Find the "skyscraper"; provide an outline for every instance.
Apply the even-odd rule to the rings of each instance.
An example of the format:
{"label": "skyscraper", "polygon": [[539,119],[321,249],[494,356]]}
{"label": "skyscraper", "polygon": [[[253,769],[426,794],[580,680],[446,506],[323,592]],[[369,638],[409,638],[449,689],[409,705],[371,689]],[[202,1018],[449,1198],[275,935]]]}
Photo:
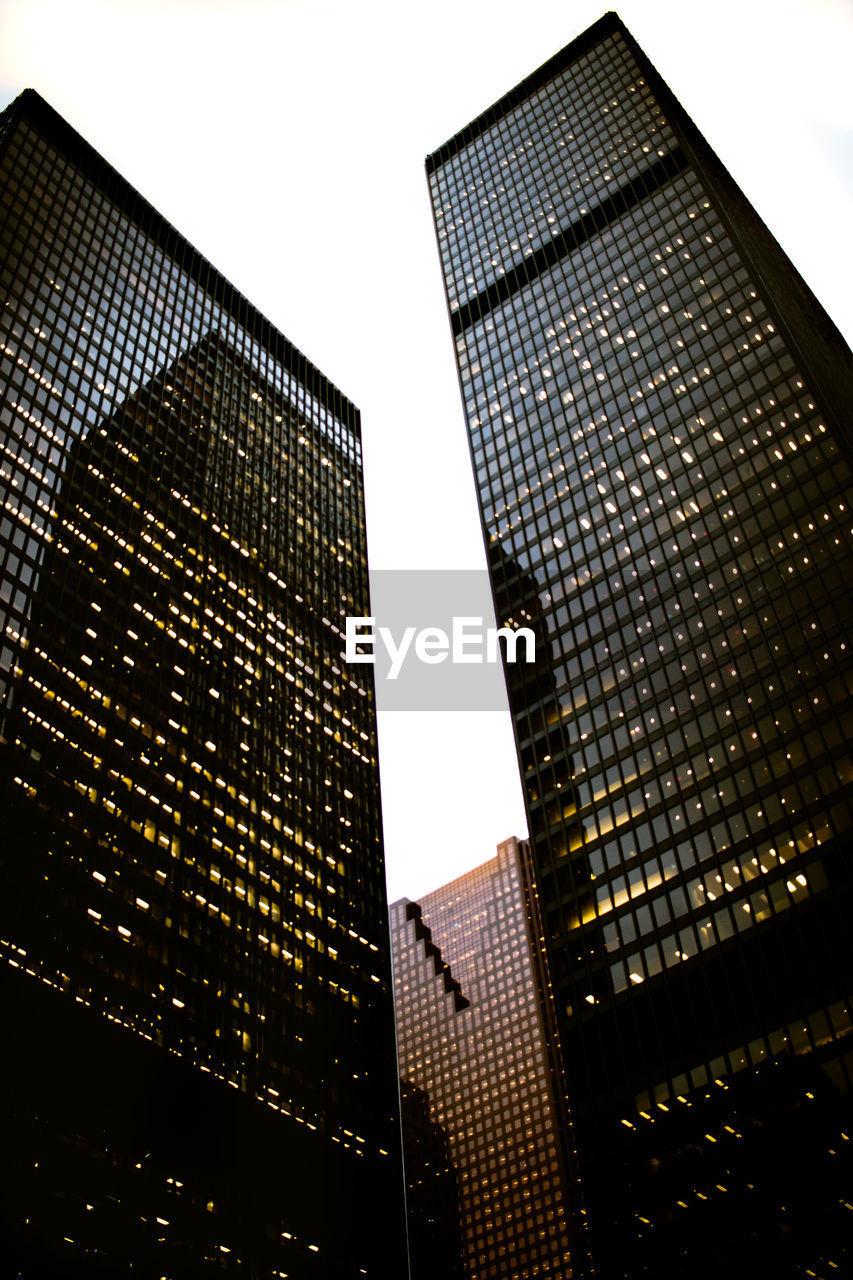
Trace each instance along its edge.
{"label": "skyscraper", "polygon": [[564,1085],[555,1051],[553,1018],[534,887],[530,879],[527,843],[510,839],[499,845],[496,857],[415,902],[403,898],[390,907],[400,1071],[405,1089],[413,1086],[427,1096],[432,1121],[446,1132],[448,1155],[457,1172],[464,1253],[464,1275],[472,1280],[530,1280],[531,1276],[564,1280],[573,1274],[572,1244],[579,1201],[572,1153],[564,1146]]}
{"label": "skyscraper", "polygon": [[837,1275],[847,1264],[851,1057],[850,863],[853,696],[850,644],[851,353],[798,274],[618,18],[610,13],[430,156],[426,163],[498,616],[536,618],[540,636],[539,679],[510,680],[510,694],[597,1276]]}
{"label": "skyscraper", "polygon": [[341,667],[341,615],[368,612],[359,413],[346,399],[33,92],[27,91],[0,118],[2,281],[0,406],[3,846],[0,855],[0,975],[6,1039],[3,1061],[5,1195],[1,1235],[15,1275],[233,1275],[397,1279],[405,1273],[398,1106],[372,687]]}

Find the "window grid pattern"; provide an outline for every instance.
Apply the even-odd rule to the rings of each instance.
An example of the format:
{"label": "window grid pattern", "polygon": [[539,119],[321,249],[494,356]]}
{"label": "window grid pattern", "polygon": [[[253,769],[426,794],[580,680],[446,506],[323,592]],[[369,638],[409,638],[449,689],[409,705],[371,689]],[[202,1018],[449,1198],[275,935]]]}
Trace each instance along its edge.
{"label": "window grid pattern", "polygon": [[[607,953],[627,952],[581,994],[599,999],[760,921],[826,883],[816,848],[852,822],[846,791],[853,769],[844,743],[853,727],[843,562],[850,554],[849,468],[826,430],[823,417],[695,175],[684,176],[638,211],[471,327],[456,342],[487,537],[539,587],[555,676],[557,704],[540,707],[539,721],[558,715],[572,724],[573,759],[563,774],[533,713],[519,725],[534,828],[547,833],[569,923],[578,903],[571,854],[589,861],[589,901],[581,908],[594,930],[612,912],[602,932]],[[636,939],[659,934],[663,923],[673,922],[665,950],[639,951]],[[501,120],[491,147],[514,145]],[[542,105],[537,137],[550,127],[551,111]],[[602,112],[613,86],[606,78],[597,100]],[[707,880],[692,871],[712,859]],[[476,234],[488,241],[491,226],[476,224]],[[657,890],[657,917],[647,904]]]}
{"label": "window grid pattern", "polygon": [[566,1175],[555,1118],[554,1085],[542,1005],[543,997],[532,948],[540,945],[528,910],[519,843],[513,839],[500,844],[497,857],[413,904],[404,899],[390,908],[400,1076],[429,1095],[432,1120],[444,1129],[458,1179],[467,1274],[475,1280],[498,1274],[523,1280],[536,1276],[564,1277],[572,1274],[571,1236],[574,1199]]}
{"label": "window grid pattern", "polygon": [[[382,1181],[394,1147],[391,998],[373,694],[341,664],[343,616],[369,611],[358,412],[37,99],[29,94],[11,107],[0,182],[0,484],[0,712],[8,841],[0,954],[7,964],[252,1100],[319,1159],[321,1149],[343,1185]],[[382,1256],[363,1229],[345,1266],[318,1243],[319,1229],[289,1220],[268,1254],[267,1275],[359,1276]],[[243,1273],[248,1258],[225,1239],[212,1253],[217,1270]]]}
{"label": "window grid pattern", "polygon": [[[659,1027],[679,1017],[678,992],[713,958],[721,973],[750,935],[786,937],[808,956],[808,924],[845,882],[838,857],[851,832],[853,685],[850,652],[851,468],[799,347],[787,338],[769,276],[736,245],[729,220],[672,102],[664,111],[632,44],[605,19],[600,38],[547,78],[540,72],[427,161],[469,437],[495,593],[503,618],[534,620],[546,643],[546,674],[526,686],[507,674],[565,1043],[580,1054],[568,1072],[585,1083],[575,1102],[606,1126],[617,1112],[630,1130],[646,1106],[773,1057],[803,1053],[799,1028],[846,1005],[845,977],[834,975],[818,1014],[813,991],[787,1020],[771,1012],[761,1036],[737,1048],[726,1027],[708,1036],[707,1058],[683,1060],[664,1084],[659,1063],[678,1054]],[[633,1031],[647,987],[656,1012],[647,1050],[623,1071],[617,1064]],[[821,1057],[839,1089],[850,1089],[850,1053]]]}

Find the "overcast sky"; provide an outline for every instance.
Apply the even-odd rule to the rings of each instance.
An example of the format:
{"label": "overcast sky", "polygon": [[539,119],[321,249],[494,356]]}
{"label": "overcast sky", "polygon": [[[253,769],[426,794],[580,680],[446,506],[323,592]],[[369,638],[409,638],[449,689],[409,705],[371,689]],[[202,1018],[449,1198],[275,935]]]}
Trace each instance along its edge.
{"label": "overcast sky", "polygon": [[[0,0],[0,98],[4,104],[26,86],[34,87],[362,409],[371,566],[383,569],[483,567],[484,558],[422,158],[600,16],[605,6],[585,0],[433,0],[415,5],[388,0]],[[623,0],[618,11],[846,335],[853,339],[853,276],[849,240],[853,219],[853,3],[849,0],[717,0],[714,5],[686,5],[683,0]],[[388,713],[380,718],[380,750],[390,895],[415,897],[493,855],[497,841],[526,829],[508,713]]]}

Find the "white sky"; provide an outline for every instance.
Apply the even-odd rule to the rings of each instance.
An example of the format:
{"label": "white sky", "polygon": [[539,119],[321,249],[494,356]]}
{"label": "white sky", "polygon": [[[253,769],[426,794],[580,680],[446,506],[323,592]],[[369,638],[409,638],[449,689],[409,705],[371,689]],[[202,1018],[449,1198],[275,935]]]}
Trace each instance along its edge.
{"label": "white sky", "polygon": [[[427,0],[414,4],[391,0],[0,0],[0,104],[33,86],[362,409],[370,564],[378,568],[482,568],[484,557],[422,158],[601,15],[604,4],[580,0]],[[853,2],[849,0],[719,0],[708,6],[676,0],[621,0],[618,11],[850,341],[853,336],[853,275],[849,243],[853,220]],[[395,713],[380,717],[380,749],[390,896],[418,896],[492,856],[499,840],[526,829],[508,713]]]}

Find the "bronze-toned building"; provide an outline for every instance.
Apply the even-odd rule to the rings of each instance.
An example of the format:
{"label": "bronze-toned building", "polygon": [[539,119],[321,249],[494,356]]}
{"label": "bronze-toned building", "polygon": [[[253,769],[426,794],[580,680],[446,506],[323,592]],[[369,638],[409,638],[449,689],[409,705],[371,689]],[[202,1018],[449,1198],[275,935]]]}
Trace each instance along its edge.
{"label": "bronze-toned building", "polygon": [[[573,1274],[572,1242],[580,1207],[572,1154],[566,1146],[558,1118],[565,1111],[564,1088],[555,1051],[550,992],[526,843],[512,838],[500,844],[496,857],[414,902],[403,898],[390,907],[399,1062],[404,1088],[414,1086],[429,1097],[431,1120],[444,1130],[451,1164],[456,1170],[463,1244],[463,1275],[471,1280],[531,1280],[532,1276],[565,1280]],[[404,1137],[409,1147],[404,1106]]]}

